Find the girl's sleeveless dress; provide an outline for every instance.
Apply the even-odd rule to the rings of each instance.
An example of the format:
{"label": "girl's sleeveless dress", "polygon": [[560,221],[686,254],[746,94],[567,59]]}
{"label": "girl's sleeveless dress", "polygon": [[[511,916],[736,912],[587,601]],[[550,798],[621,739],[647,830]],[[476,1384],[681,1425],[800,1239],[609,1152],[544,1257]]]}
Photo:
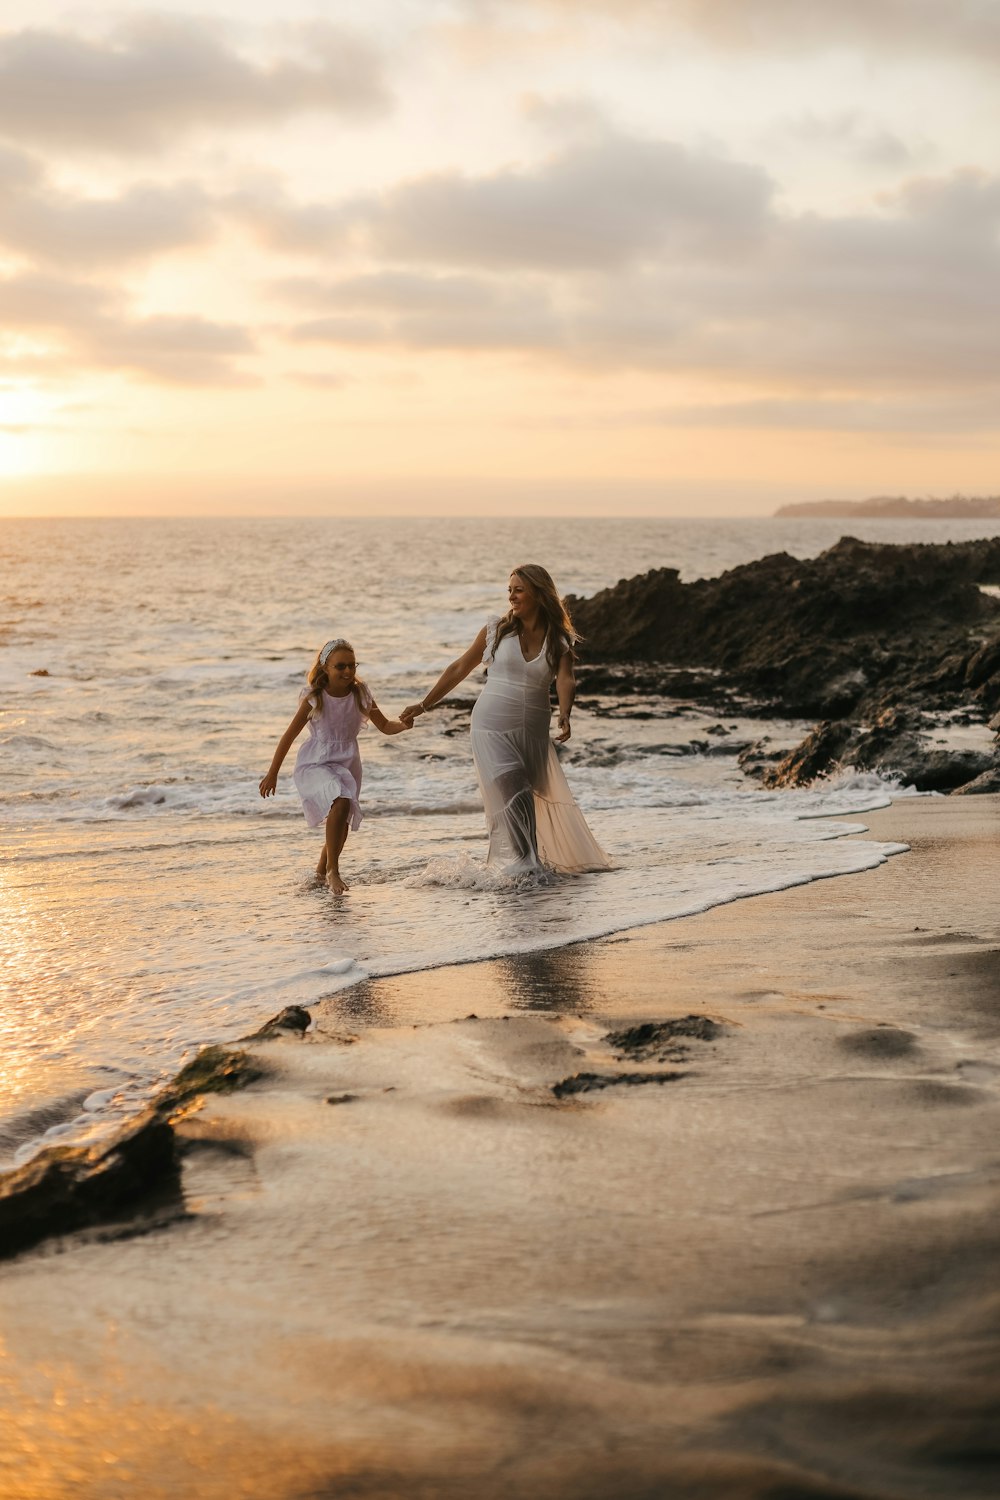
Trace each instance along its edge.
{"label": "girl's sleeveless dress", "polygon": [[[341,698],[323,692],[320,709],[308,720],[307,737],[300,746],[292,778],[300,795],[306,821],[312,828],[324,822],[334,801],[341,796],[351,800],[351,829],[356,831],[362,820],[359,799],[363,771],[357,735],[368,720],[372,699],[366,688],[360,687],[357,697],[353,691]],[[309,688],[300,697],[308,696]]]}
{"label": "girl's sleeveless dress", "polygon": [[595,840],[570,791],[550,737],[551,710],[549,692],[554,673],[546,657],[544,644],[538,656],[526,662],[517,633],[504,636],[491,660],[498,619],[489,620],[484,664],[488,670],[486,685],[471,712],[471,743],[489,831],[488,864],[503,863],[513,875],[546,867],[561,873],[579,873],[613,868],[612,862]]}

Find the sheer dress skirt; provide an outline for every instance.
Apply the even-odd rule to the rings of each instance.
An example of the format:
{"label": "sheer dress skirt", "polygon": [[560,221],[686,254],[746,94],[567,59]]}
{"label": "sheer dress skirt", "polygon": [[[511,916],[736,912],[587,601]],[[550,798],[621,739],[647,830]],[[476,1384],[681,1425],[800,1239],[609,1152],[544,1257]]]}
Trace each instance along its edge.
{"label": "sheer dress skirt", "polygon": [[471,742],[489,833],[488,865],[503,864],[514,874],[544,866],[561,873],[575,873],[612,868],[612,862],[597,843],[572,796],[549,734],[551,719],[547,680],[541,692],[536,684],[521,686],[499,675],[491,674],[471,716]]}

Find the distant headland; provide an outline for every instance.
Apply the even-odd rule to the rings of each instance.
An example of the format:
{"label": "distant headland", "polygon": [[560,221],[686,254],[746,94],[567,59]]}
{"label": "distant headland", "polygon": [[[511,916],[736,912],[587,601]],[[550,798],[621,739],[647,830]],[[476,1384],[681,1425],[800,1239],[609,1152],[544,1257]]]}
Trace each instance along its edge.
{"label": "distant headland", "polygon": [[921,519],[962,518],[969,519],[1000,518],[1000,496],[980,497],[956,495],[946,498],[911,499],[899,496],[879,496],[860,501],[830,500],[784,505],[773,513],[776,518],[856,517]]}

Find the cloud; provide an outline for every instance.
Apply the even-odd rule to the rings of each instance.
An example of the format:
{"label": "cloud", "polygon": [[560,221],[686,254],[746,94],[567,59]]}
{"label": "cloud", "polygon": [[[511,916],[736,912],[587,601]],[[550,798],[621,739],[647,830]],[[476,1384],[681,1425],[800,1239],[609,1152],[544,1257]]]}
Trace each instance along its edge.
{"label": "cloud", "polygon": [[322,280],[303,277],[288,278],[274,283],[272,290],[285,300],[315,309],[321,307],[334,311],[358,308],[405,315],[416,313],[459,313],[469,311],[495,310],[521,303],[521,298],[511,293],[503,281],[468,275],[429,275],[422,272],[388,270],[332,280]]}
{"label": "cloud", "polygon": [[205,243],[212,232],[214,217],[210,200],[198,185],[135,184],[117,197],[81,197],[53,187],[35,158],[0,145],[0,244],[13,253],[42,263],[70,265],[77,270],[147,259],[167,250]]}
{"label": "cloud", "polygon": [[912,399],[837,397],[806,399],[790,396],[658,407],[613,407],[596,414],[590,410],[579,413],[545,413],[511,419],[510,426],[530,430],[645,430],[661,428],[722,430],[760,430],[840,433],[905,436],[907,441],[961,434],[994,434],[1000,431],[1000,383],[995,389],[967,396],[934,396]]}
{"label": "cloud", "polygon": [[760,429],[922,434],[929,431],[957,433],[1000,430],[1000,381],[996,389],[980,396],[917,399],[913,400],[833,398],[812,400],[793,398],[765,398],[733,402],[685,406],[633,415],[627,425]]}
{"label": "cloud", "polygon": [[348,377],[334,372],[308,371],[293,371],[288,373],[286,378],[306,388],[321,390],[336,390],[344,388],[349,382]]}
{"label": "cloud", "polygon": [[722,258],[742,255],[767,222],[774,184],[762,168],[716,155],[691,151],[675,143],[609,136],[599,141],[574,145],[536,166],[507,168],[476,177],[453,171],[425,175],[397,185],[379,195],[334,205],[296,205],[259,191],[231,199],[231,210],[270,245],[307,255],[345,246],[365,247],[376,260],[447,267],[558,272],[617,269],[644,259],[693,254]]}
{"label": "cloud", "polygon": [[574,139],[599,137],[612,131],[610,116],[596,101],[583,95],[567,96],[545,96],[533,91],[522,95],[519,102],[522,115],[543,134],[562,139]]}
{"label": "cloud", "polygon": [[642,257],[675,253],[741,251],[765,221],[773,187],[766,173],[755,166],[690,151],[675,143],[618,138],[572,147],[539,167],[507,169],[489,176],[471,177],[452,172],[425,177],[393,189],[367,215],[373,246],[386,258],[449,264],[557,269],[621,267]]}
{"label": "cloud", "polygon": [[[674,0],[671,10],[676,18],[717,45],[774,52],[856,47],[898,55],[903,52],[955,52],[996,58],[1000,53],[1000,15],[994,7],[975,0],[879,0],[755,0]],[[659,8],[655,0],[643,5],[638,7],[654,11]]]}
{"label": "cloud", "polygon": [[1000,57],[1000,15],[995,5],[978,0],[821,0],[669,0],[564,0],[463,0],[467,13],[485,24],[510,25],[513,17],[566,15],[578,22],[587,17],[632,26],[641,21],[672,32],[687,32],[702,38],[715,48],[772,54],[814,52],[846,48],[897,56],[908,53],[957,54],[990,63]]}
{"label": "cloud", "polygon": [[311,111],[366,117],[386,113],[390,100],[378,54],[355,35],[324,21],[282,29],[293,53],[260,63],[240,54],[213,20],[152,14],[129,18],[112,34],[99,40],[66,31],[27,28],[0,35],[0,136],[47,145],[96,148],[124,154],[171,145],[178,133],[266,124]]}
{"label": "cloud", "polygon": [[920,158],[927,155],[928,148],[925,142],[918,147],[907,143],[900,137],[859,111],[844,111],[825,116],[808,113],[786,121],[779,134],[783,143],[822,148],[826,152],[832,151],[859,165],[885,170],[913,169]]}
{"label": "cloud", "polygon": [[338,204],[314,203],[297,203],[273,180],[265,179],[258,184],[228,195],[220,204],[227,214],[251,233],[267,248],[276,252],[303,256],[336,253],[349,248],[357,237],[366,205],[349,201]]}
{"label": "cloud", "polygon": [[994,382],[998,371],[995,330],[1000,308],[1000,179],[961,172],[945,179],[919,179],[886,203],[887,213],[840,218],[805,215],[778,220],[755,254],[729,266],[696,265],[665,267],[631,277],[627,286],[604,288],[578,321],[579,351],[594,360],[689,370],[734,378],[798,382],[804,388],[900,386],[903,390]]}
{"label": "cloud", "polygon": [[310,307],[323,315],[295,324],[288,332],[293,341],[353,345],[394,345],[415,348],[466,349],[555,349],[563,339],[560,321],[547,290],[522,281],[512,288],[504,281],[482,276],[437,276],[411,272],[388,271],[326,281],[295,278],[274,284],[276,293],[291,302]]}
{"label": "cloud", "polygon": [[7,335],[28,335],[52,344],[45,354],[28,357],[27,366],[50,373],[72,370],[119,370],[167,383],[199,385],[247,384],[249,378],[236,361],[254,352],[254,342],[244,329],[198,317],[162,315],[143,318],[131,318],[119,294],[93,282],[74,282],[33,271],[0,279],[0,317]]}
{"label": "cloud", "polygon": [[[863,213],[844,215],[792,214],[774,201],[764,175],[730,162],[617,139],[608,145],[565,152],[542,167],[468,180],[455,174],[407,183],[356,211],[381,270],[332,280],[298,277],[274,284],[272,291],[309,314],[288,331],[294,342],[353,346],[394,344],[402,348],[508,349],[547,355],[590,370],[649,369],[797,390],[813,399],[819,394],[992,390],[997,380],[996,323],[1000,310],[1000,177],[969,170],[938,177],[914,177]],[[652,180],[660,191],[642,195],[614,222],[616,207]],[[728,200],[719,188],[729,173],[740,191]],[[587,218],[614,220],[590,236]]]}

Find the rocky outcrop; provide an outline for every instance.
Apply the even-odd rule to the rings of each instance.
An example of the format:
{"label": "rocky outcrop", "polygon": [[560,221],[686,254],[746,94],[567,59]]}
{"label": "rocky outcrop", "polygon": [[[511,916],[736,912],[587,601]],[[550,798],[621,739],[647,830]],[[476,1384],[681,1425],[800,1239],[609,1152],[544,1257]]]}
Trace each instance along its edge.
{"label": "rocky outcrop", "polygon": [[990,772],[995,758],[986,752],[939,750],[930,743],[931,715],[945,713],[981,723],[1000,709],[1000,537],[958,544],[893,546],[844,539],[815,559],[796,560],[783,552],[731,570],[717,578],[682,583],[676,569],[660,569],[620,583],[590,598],[567,601],[585,640],[581,689],[622,691],[678,693],[717,709],[738,703],[743,712],[820,720],[816,730],[789,755],[772,763],[764,746],[754,746],[746,764],[773,785],[805,782],[840,763],[896,771],[923,789],[950,790]]}
{"label": "rocky outcrop", "polygon": [[[988,777],[998,757],[988,751],[932,748],[915,714],[893,708],[880,713],[871,725],[847,720],[821,722],[792,752],[772,765],[763,768],[761,778],[766,787],[807,784],[840,765],[891,774],[922,791],[948,792],[962,788],[973,779]],[[980,790],[991,790],[985,783]]]}
{"label": "rocky outcrop", "polygon": [[0,1176],[0,1259],[13,1256],[53,1236],[147,1212],[161,1211],[169,1199],[167,1218],[182,1213],[174,1123],[204,1094],[239,1089],[263,1075],[263,1070],[248,1054],[213,1045],[202,1050],[141,1114],[96,1146],[46,1146],[25,1165]]}
{"label": "rocky outcrop", "polygon": [[107,1220],[132,1207],[175,1172],[174,1133],[170,1122],[152,1107],[119,1132],[101,1150],[78,1147],[48,1147],[24,1166],[0,1178],[0,1258],[15,1255],[53,1234],[59,1234]]}

